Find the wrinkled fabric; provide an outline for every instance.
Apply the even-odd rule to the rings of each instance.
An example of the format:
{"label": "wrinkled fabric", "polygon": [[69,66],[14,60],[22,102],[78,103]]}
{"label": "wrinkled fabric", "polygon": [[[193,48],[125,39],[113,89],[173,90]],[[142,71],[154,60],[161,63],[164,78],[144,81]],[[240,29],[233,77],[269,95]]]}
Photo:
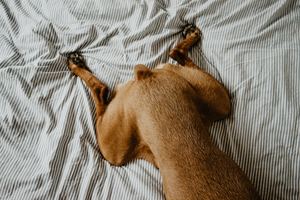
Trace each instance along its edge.
{"label": "wrinkled fabric", "polygon": [[95,137],[95,109],[89,91],[78,77],[73,76],[66,66],[66,53],[73,51],[81,51],[89,67],[97,77],[112,89],[118,84],[132,78],[134,65],[142,63],[152,68],[163,62],[175,62],[168,58],[168,52],[182,38],[181,31],[188,23],[193,23],[200,27],[203,35],[202,42],[193,48],[189,54],[198,65],[209,72],[224,84],[230,92],[232,104],[232,111],[229,118],[213,124],[210,130],[213,142],[237,162],[254,184],[263,199],[278,199],[295,200],[300,199],[300,100],[300,35],[300,8],[299,1],[288,0],[276,1],[245,0],[241,1],[208,1],[190,0],[180,1],[158,0],[113,1],[73,0],[1,0],[0,5],[0,199],[126,199],[131,200],[150,199],[163,199],[161,178],[158,170],[145,161],[136,160],[123,167],[112,167],[102,159]]}

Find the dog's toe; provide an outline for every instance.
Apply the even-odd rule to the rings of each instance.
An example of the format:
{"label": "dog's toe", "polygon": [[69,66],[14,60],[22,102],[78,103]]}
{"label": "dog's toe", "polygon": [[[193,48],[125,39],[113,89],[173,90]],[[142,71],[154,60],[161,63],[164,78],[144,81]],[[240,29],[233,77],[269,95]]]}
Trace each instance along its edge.
{"label": "dog's toe", "polygon": [[182,33],[183,37],[186,38],[190,36],[195,35],[196,37],[200,37],[201,35],[200,29],[194,25],[192,24],[188,24],[190,25],[187,25],[184,29]]}
{"label": "dog's toe", "polygon": [[71,54],[70,52],[67,56],[68,61],[69,65],[71,63],[77,65],[81,65],[85,63],[83,56],[79,53],[77,52],[72,52]]}
{"label": "dog's toe", "polygon": [[83,69],[88,71],[91,72],[87,66],[86,65],[84,58],[80,53],[76,52],[72,52],[72,53],[67,54],[67,64],[70,70],[74,72],[76,75],[75,71],[77,70],[77,72],[80,67],[81,71]]}

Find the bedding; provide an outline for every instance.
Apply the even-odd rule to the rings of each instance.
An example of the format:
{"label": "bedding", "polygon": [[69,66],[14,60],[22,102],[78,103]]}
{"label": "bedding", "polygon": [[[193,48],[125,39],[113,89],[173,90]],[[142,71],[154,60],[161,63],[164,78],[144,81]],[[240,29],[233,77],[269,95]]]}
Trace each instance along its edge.
{"label": "bedding", "polygon": [[295,200],[300,199],[300,60],[300,2],[296,0],[267,1],[255,0],[232,1],[198,0],[171,1],[167,0],[104,1],[86,0],[1,0],[0,5],[0,199],[14,200],[21,199],[163,199],[161,178],[158,170],[144,160],[136,160],[123,167],[113,167],[103,160],[96,142],[94,123],[95,109],[88,90],[80,79],[72,75],[66,65],[66,53],[73,51],[81,51],[86,60],[87,64],[97,77],[112,89],[118,84],[132,78],[133,66],[141,62],[151,68],[162,62],[174,62],[167,57],[169,51],[181,38],[181,31],[188,24],[192,23],[200,27],[203,35],[202,44],[191,49],[190,56],[197,64],[220,80],[229,89],[233,108],[229,118],[213,124],[210,131],[213,142],[236,161],[254,184],[263,199],[278,200],[276,199]]}

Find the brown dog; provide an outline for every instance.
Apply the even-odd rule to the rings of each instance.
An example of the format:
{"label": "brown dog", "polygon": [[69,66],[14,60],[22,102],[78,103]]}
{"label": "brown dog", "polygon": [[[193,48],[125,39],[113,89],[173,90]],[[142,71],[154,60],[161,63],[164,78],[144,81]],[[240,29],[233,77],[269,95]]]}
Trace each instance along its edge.
{"label": "brown dog", "polygon": [[260,199],[254,188],[242,171],[234,162],[214,145],[209,136],[208,127],[211,122],[225,118],[230,113],[230,100],[227,90],[214,78],[197,67],[187,55],[188,49],[200,40],[200,30],[194,27],[190,27],[185,39],[171,51],[170,56],[181,65],[163,64],[152,70],[143,65],[136,65],[134,72],[135,78],[123,85],[117,87],[110,102],[107,101],[108,88],[95,77],[87,68],[81,55],[77,53],[71,53],[68,57],[68,65],[71,71],[82,79],[90,89],[96,108],[96,134],[101,153],[106,160],[113,165],[123,165],[135,158],[145,159],[160,169],[163,181],[164,192],[167,200],[194,200],[205,199],[209,200],[234,199],[239,200]]}

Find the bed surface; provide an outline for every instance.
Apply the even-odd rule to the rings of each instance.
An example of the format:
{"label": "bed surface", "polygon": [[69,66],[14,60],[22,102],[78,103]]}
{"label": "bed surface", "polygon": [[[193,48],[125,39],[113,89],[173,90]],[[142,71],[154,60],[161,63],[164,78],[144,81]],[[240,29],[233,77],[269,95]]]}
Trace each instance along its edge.
{"label": "bed surface", "polygon": [[181,38],[181,30],[189,23],[195,23],[203,33],[202,46],[196,46],[190,53],[191,58],[199,65],[220,80],[230,91],[233,109],[231,115],[228,119],[215,123],[211,128],[211,135],[215,143],[241,166],[264,199],[300,200],[300,65],[300,2],[291,0],[273,1],[250,0],[236,1],[192,1],[144,0],[126,1],[60,0],[47,1],[43,0],[5,0],[0,2],[0,198],[9,200],[24,199],[163,199],[161,179],[159,171],[145,161],[137,160],[124,167],[111,167],[100,155],[95,136],[94,119],[95,109],[88,90],[80,79],[72,75],[66,65],[66,53],[77,50],[81,51],[88,65],[98,78],[113,88],[117,84],[132,78],[134,65],[142,63],[152,68],[163,62],[172,62],[167,55],[169,51]]}

